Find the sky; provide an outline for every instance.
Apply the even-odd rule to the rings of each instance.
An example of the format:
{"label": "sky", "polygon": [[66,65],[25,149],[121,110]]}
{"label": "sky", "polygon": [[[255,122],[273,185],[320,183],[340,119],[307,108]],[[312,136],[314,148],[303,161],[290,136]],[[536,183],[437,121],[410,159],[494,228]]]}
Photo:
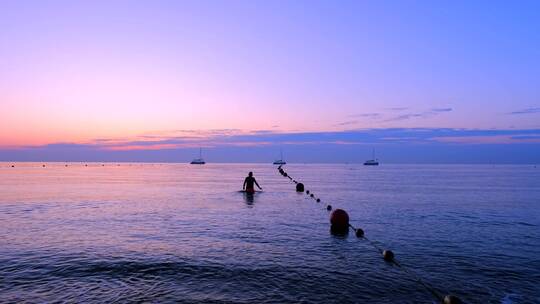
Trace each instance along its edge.
{"label": "sky", "polygon": [[414,163],[540,163],[540,1],[528,1],[153,1],[22,1],[0,0],[0,161],[146,161],[183,162],[197,156],[200,146],[209,162],[272,162],[283,149],[286,160],[294,162],[362,162],[371,156],[373,148],[381,162]]}

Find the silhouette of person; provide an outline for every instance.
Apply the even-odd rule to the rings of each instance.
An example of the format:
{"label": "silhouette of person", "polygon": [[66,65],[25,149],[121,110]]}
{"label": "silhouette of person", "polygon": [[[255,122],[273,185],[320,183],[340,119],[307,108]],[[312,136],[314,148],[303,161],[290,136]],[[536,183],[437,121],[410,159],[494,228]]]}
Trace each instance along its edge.
{"label": "silhouette of person", "polygon": [[253,176],[253,173],[251,172],[250,171],[248,175],[245,179],[243,185],[243,190],[247,191],[245,192],[247,193],[251,193],[251,194],[255,192],[254,185],[255,184],[261,191],[262,189],[257,182]]}

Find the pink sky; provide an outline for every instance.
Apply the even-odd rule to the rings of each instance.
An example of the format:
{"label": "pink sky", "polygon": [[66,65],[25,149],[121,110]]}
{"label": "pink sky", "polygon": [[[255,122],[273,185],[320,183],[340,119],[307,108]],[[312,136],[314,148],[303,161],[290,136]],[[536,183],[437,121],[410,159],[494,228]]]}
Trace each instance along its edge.
{"label": "pink sky", "polygon": [[60,2],[0,2],[0,114],[0,147],[39,145],[64,142],[85,143],[104,138],[134,140],[145,134],[186,130],[237,129],[242,131],[271,130],[275,132],[336,131],[371,128],[444,128],[523,129],[540,128],[539,92],[540,44],[536,30],[539,18],[529,13],[533,8],[521,7],[522,19],[509,21],[512,16],[505,6],[494,8],[493,15],[485,14],[482,7],[471,6],[466,12],[449,4],[443,15],[437,6],[422,8],[422,14],[378,3],[349,3],[335,7],[329,2],[310,5],[290,2],[286,10],[274,3],[218,2],[213,6],[192,2]]}

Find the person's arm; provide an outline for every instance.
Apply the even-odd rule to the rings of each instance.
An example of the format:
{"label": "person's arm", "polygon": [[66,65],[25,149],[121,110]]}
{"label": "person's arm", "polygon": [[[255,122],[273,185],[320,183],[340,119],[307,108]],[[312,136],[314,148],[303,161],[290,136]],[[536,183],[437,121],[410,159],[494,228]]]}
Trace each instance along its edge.
{"label": "person's arm", "polygon": [[247,178],[244,180],[243,187],[242,189],[245,190],[245,187],[247,182]]}
{"label": "person's arm", "polygon": [[259,185],[255,179],[254,178],[254,182],[261,191],[262,189]]}

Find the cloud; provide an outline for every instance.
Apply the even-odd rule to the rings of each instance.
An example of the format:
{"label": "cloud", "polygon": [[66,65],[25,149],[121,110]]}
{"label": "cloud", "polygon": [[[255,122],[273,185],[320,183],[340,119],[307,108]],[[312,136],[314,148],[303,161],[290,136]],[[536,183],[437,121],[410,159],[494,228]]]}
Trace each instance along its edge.
{"label": "cloud", "polygon": [[266,134],[273,133],[276,131],[272,130],[256,130],[252,132],[255,134]]}
{"label": "cloud", "polygon": [[398,121],[407,120],[412,118],[425,117],[430,115],[433,113],[427,112],[423,113],[414,113],[399,115],[385,120],[385,122]]}
{"label": "cloud", "polygon": [[[288,144],[292,145],[345,143],[354,144],[376,144],[396,142],[422,143],[443,142],[449,143],[453,142],[484,143],[488,142],[513,143],[539,141],[540,129],[509,129],[505,130],[489,129],[465,129],[443,128],[378,128],[376,129],[361,129],[342,131],[310,132],[277,132],[269,130],[242,131],[217,133],[213,132],[207,133],[207,136],[181,137],[172,136],[149,140],[142,140],[103,142],[96,142],[92,144],[77,145],[81,147],[92,147],[98,149],[116,149],[133,147],[153,149],[157,147],[162,147],[166,149],[181,148],[235,146],[247,146]],[[354,124],[356,121],[348,121],[341,124]],[[48,147],[62,147],[58,143]],[[468,140],[460,140],[464,137]]]}
{"label": "cloud", "polygon": [[536,107],[538,108],[528,108],[516,111],[514,111],[507,114],[514,115],[527,114],[531,114],[540,113],[540,107]]}
{"label": "cloud", "polygon": [[[467,138],[467,142],[474,142],[477,138],[479,143],[483,143],[487,137],[501,143],[514,143],[536,141],[540,141],[540,129],[527,129],[523,130],[515,129],[498,130],[494,129],[464,129],[442,128],[378,128],[376,129],[361,129],[342,131],[310,132],[275,132],[270,130],[240,131],[233,133],[226,131],[222,133],[209,132],[207,136],[198,136],[201,132],[192,137],[184,136],[173,136],[148,139],[120,140],[103,141],[102,139],[83,144],[75,143],[55,143],[42,146],[24,148],[46,149],[51,150],[74,149],[114,150],[125,149],[166,149],[204,147],[269,145],[290,144],[329,144],[336,143],[377,144],[395,142],[425,143],[432,142],[460,142],[460,138]],[[341,123],[344,124],[349,123],[353,124],[355,121]]]}
{"label": "cloud", "polygon": [[164,130],[149,132],[144,134],[139,137],[144,138],[153,138],[168,137],[170,136],[187,138],[191,137],[195,137],[220,136],[227,135],[236,134],[244,132],[243,130],[239,129],[206,129],[202,130],[186,129],[177,129],[175,130]]}
{"label": "cloud", "polygon": [[[113,139],[106,141],[102,139],[86,143],[54,143],[40,146],[11,148],[7,147],[0,148],[0,160],[9,161],[25,160],[30,161],[174,161],[186,162],[198,154],[198,147],[203,147],[211,160],[228,162],[265,161],[272,160],[281,146],[288,151],[296,151],[296,161],[336,162],[342,159],[359,161],[364,160],[363,152],[367,151],[367,158],[373,146],[386,154],[387,160],[392,156],[396,160],[425,162],[429,160],[440,162],[472,161],[472,157],[481,162],[498,153],[508,162],[540,162],[540,129],[464,129],[442,128],[380,128],[340,131],[310,132],[279,132],[242,130],[235,132],[193,132],[194,136],[174,136],[146,139],[136,137],[132,140],[123,140]],[[207,136],[200,136],[201,133],[211,134]],[[286,153],[293,158],[290,152]]]}
{"label": "cloud", "polygon": [[512,136],[511,139],[516,140],[540,140],[540,135],[520,135],[516,136]]}
{"label": "cloud", "polygon": [[385,122],[400,121],[407,120],[415,118],[425,118],[441,114],[442,113],[449,112],[453,110],[452,108],[433,108],[429,110],[422,112],[404,114],[400,115],[384,120]]}
{"label": "cloud", "polygon": [[452,108],[434,108],[430,110],[433,112],[449,112],[453,110]]}
{"label": "cloud", "polygon": [[[391,113],[385,113],[387,114],[377,112],[365,113],[353,114],[346,116],[353,118],[367,118],[384,122],[400,121],[407,120],[415,118],[425,118],[448,112],[454,111],[449,107],[443,107],[441,108],[432,108],[426,111],[406,113],[391,117],[387,116]],[[354,124],[361,122],[356,120],[351,120],[335,124],[335,126],[342,126]],[[406,107],[394,107],[385,109],[393,112],[400,112],[410,109]]]}
{"label": "cloud", "polygon": [[383,114],[379,113],[363,113],[359,114],[353,114],[348,116],[348,117],[359,118],[378,118]]}
{"label": "cloud", "polygon": [[339,123],[338,123],[333,126],[345,126],[357,124],[361,121],[357,120],[349,120],[351,121],[346,121]]}

